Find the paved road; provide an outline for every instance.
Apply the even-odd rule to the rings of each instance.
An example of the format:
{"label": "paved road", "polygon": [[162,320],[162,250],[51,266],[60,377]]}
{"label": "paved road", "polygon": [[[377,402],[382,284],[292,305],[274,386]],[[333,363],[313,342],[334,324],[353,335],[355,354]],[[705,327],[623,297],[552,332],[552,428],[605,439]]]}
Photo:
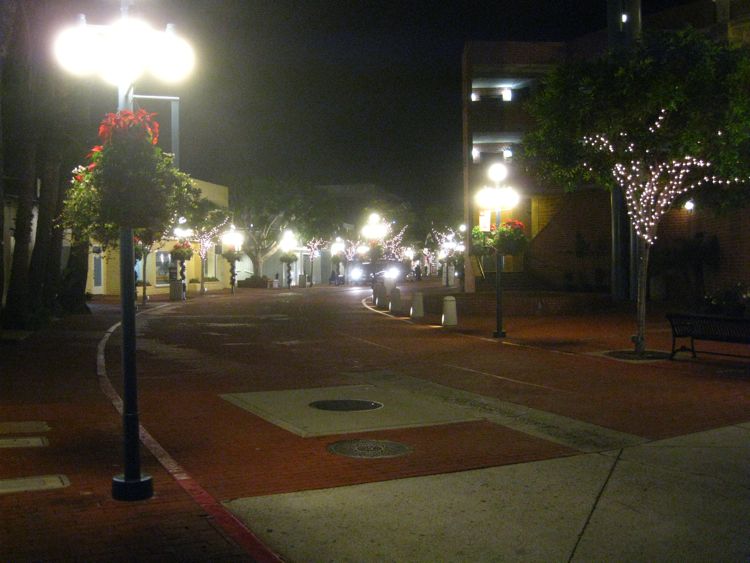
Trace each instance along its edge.
{"label": "paved road", "polygon": [[[386,316],[364,306],[367,289],[323,287],[294,291],[250,291],[149,306],[138,319],[138,369],[145,470],[155,475],[156,498],[144,503],[124,505],[107,499],[107,481],[119,465],[117,417],[111,402],[120,391],[118,332],[102,343],[103,333],[117,322],[116,310],[101,305],[93,316],[75,320],[8,350],[13,377],[1,381],[0,421],[43,420],[50,424],[49,447],[33,449],[15,448],[0,461],[0,478],[45,473],[66,475],[71,484],[62,489],[0,495],[0,510],[16,515],[3,523],[0,549],[17,560],[72,559],[235,560],[273,557],[259,543],[289,561],[387,561],[747,559],[750,489],[746,470],[750,459],[750,388],[745,361],[620,362],[598,355],[602,332],[620,333],[614,317],[556,319],[554,327],[540,319],[508,319],[510,339],[505,345],[486,337],[480,318],[455,331]],[[316,400],[373,401],[379,409],[351,412],[322,411],[308,406]],[[337,446],[354,448],[360,459],[331,452]],[[655,342],[665,344],[663,326],[654,321]],[[118,531],[92,538],[103,523]],[[43,349],[46,366],[31,366]],[[101,356],[97,378],[95,364],[97,345]],[[122,545],[143,546],[124,554]]]}

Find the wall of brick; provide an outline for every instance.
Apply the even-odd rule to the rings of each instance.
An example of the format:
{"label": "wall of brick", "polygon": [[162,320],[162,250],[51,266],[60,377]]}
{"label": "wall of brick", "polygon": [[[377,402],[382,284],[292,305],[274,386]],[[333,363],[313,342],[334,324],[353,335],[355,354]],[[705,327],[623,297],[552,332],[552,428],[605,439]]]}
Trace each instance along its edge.
{"label": "wall of brick", "polygon": [[602,290],[609,286],[609,279],[611,234],[609,205],[609,193],[602,190],[587,190],[550,198],[540,197],[531,203],[541,214],[534,228],[539,228],[526,253],[526,268],[530,275],[551,287],[573,290]]}
{"label": "wall of brick", "polygon": [[679,208],[670,211],[663,219],[660,225],[657,245],[668,244],[678,239],[689,239],[702,232],[708,236],[715,235],[718,240],[720,257],[718,271],[706,270],[705,275],[706,291],[710,293],[740,283],[750,284],[750,230],[748,226],[748,209],[741,209],[719,215],[710,210],[697,209],[692,212]]}

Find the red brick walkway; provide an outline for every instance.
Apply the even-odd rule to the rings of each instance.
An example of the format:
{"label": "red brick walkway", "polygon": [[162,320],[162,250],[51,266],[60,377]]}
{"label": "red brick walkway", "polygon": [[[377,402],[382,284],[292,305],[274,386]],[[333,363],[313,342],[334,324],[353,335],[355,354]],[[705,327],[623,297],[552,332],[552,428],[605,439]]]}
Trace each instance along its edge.
{"label": "red brick walkway", "polygon": [[[507,345],[489,339],[494,317],[479,315],[462,317],[458,329],[451,330],[387,319],[356,306],[369,293],[340,288],[314,288],[279,300],[283,292],[241,291],[235,296],[208,297],[144,316],[138,352],[141,422],[184,469],[217,500],[360,483],[538,460],[577,453],[568,448],[485,421],[302,439],[219,398],[224,393],[350,384],[350,373],[385,370],[556,413],[647,438],[671,436],[750,420],[749,361],[717,357],[640,364],[620,362],[594,355],[603,351],[627,347],[633,317],[626,311],[555,317],[507,317]],[[143,454],[144,470],[154,476],[156,496],[142,503],[120,503],[110,499],[110,478],[121,471],[120,419],[99,388],[96,376],[96,345],[104,330],[119,320],[116,308],[98,305],[94,315],[68,318],[18,344],[1,344],[0,421],[43,420],[50,425],[48,448],[0,449],[0,479],[59,473],[67,475],[72,485],[60,490],[0,495],[0,556],[6,560],[168,561],[249,560],[146,450]],[[355,437],[386,439],[407,443],[415,449],[411,456],[381,460],[358,460],[333,455],[325,447],[338,439]],[[657,310],[649,321],[649,347],[668,349],[669,329]],[[112,383],[119,389],[119,345],[115,337],[107,347],[107,367]]]}

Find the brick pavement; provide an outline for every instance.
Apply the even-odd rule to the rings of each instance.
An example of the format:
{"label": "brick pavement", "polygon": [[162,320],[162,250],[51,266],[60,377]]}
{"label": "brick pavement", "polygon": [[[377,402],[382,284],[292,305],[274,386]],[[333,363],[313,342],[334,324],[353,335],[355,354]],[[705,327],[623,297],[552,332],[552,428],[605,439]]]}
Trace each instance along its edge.
{"label": "brick pavement", "polygon": [[143,452],[143,471],[154,478],[156,495],[143,503],[125,503],[112,500],[110,493],[111,478],[121,471],[120,419],[99,389],[96,377],[96,345],[106,327],[116,322],[115,310],[100,310],[95,315],[67,318],[19,343],[3,342],[0,346],[0,421],[46,421],[50,428],[44,435],[49,441],[48,447],[0,449],[0,480],[50,474],[64,474],[70,479],[70,486],[55,490],[0,494],[0,560],[11,561],[246,561],[250,558],[219,531],[206,515],[147,452]]}
{"label": "brick pavement", "polygon": [[[523,462],[573,454],[574,450],[487,422],[476,422],[311,438],[297,437],[218,398],[219,393],[347,384],[349,374],[385,368],[438,383],[539,408],[649,438],[670,436],[747,420],[750,404],[747,360],[716,358],[653,364],[628,364],[587,354],[626,345],[633,317],[617,311],[595,316],[507,317],[509,346],[487,341],[493,318],[465,316],[457,330],[435,329],[428,322],[412,325],[357,310],[331,326],[318,322],[320,311],[298,297],[285,300],[281,312],[301,319],[297,327],[282,319],[246,322],[217,317],[217,309],[224,315],[241,314],[234,301],[225,295],[177,306],[162,315],[149,315],[138,341],[141,422],[198,483],[218,499],[337,486]],[[90,316],[70,317],[18,344],[1,344],[0,420],[47,420],[49,448],[1,450],[0,478],[64,472],[72,485],[55,491],[0,495],[0,556],[12,560],[162,560],[248,560],[247,555],[226,537],[148,452],[143,452],[144,470],[154,476],[156,496],[144,503],[117,503],[109,495],[110,478],[120,471],[119,418],[98,387],[95,372],[95,347],[104,330],[119,319],[115,307],[102,305]],[[339,438],[361,437],[406,441],[415,449],[412,456],[387,460],[355,460],[328,454],[326,446]],[[280,305],[263,302],[268,293],[248,290],[236,297],[259,296],[253,314],[278,314]],[[107,348],[107,365],[113,384],[118,388],[119,348],[115,338]],[[650,327],[654,345],[662,348],[669,338],[658,315],[652,315]],[[347,299],[365,298],[364,291]]]}

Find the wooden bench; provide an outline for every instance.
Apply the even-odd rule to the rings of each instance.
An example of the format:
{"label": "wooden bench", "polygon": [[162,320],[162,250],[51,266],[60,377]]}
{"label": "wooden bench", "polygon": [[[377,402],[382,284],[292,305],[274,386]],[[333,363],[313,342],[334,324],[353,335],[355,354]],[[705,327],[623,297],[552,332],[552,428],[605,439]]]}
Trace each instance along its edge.
{"label": "wooden bench", "polygon": [[[670,360],[674,358],[676,353],[682,351],[690,351],[693,358],[697,357],[694,342],[700,340],[734,343],[750,343],[750,319],[738,317],[732,317],[692,314],[667,314],[672,330],[672,348]],[[676,349],[676,342],[678,338],[690,338],[690,346],[682,346]],[[714,352],[702,351],[703,353],[729,355],[734,355]]]}

